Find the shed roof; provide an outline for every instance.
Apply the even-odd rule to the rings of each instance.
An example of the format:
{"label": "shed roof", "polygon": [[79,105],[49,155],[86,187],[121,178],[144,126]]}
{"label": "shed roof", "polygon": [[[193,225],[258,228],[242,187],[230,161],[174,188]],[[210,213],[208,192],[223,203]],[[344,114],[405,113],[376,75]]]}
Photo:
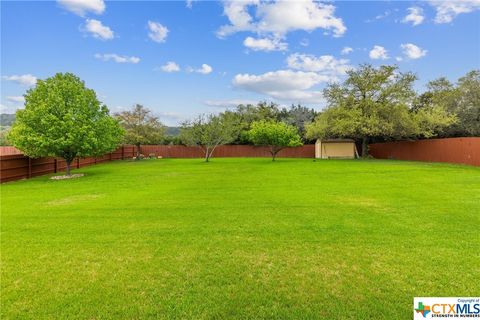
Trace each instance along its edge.
{"label": "shed roof", "polygon": [[322,143],[352,143],[355,141],[352,139],[319,139],[316,141],[320,141]]}

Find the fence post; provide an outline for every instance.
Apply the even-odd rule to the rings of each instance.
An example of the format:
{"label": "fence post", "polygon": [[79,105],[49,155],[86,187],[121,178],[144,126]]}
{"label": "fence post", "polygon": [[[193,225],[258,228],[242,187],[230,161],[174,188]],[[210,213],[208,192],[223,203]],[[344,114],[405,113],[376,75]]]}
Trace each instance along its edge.
{"label": "fence post", "polygon": [[32,174],[31,158],[29,156],[28,158],[28,178],[31,178]]}
{"label": "fence post", "polygon": [[110,153],[109,156],[109,161],[112,161],[112,153]]}
{"label": "fence post", "polygon": [[57,173],[57,165],[58,167],[57,162],[57,158],[54,158],[54,173]]}
{"label": "fence post", "polygon": [[80,167],[80,162],[78,156],[77,158],[77,169],[81,168]]}
{"label": "fence post", "polygon": [[122,148],[121,159],[124,160],[124,145],[122,145]]}

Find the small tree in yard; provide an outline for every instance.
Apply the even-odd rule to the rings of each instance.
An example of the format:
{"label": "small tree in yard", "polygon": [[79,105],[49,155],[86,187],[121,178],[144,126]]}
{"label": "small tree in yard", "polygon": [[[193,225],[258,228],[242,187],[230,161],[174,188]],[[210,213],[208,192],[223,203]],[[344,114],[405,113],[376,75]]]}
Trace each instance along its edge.
{"label": "small tree in yard", "polygon": [[157,144],[163,141],[165,134],[165,127],[158,119],[158,117],[151,115],[151,111],[140,104],[136,104],[131,111],[124,111],[116,114],[116,116],[125,131],[124,142],[128,144],[132,144],[136,146],[136,159],[140,159],[140,146],[143,144]]}
{"label": "small tree in yard", "polygon": [[287,147],[294,147],[302,145],[301,139],[296,128],[295,127],[282,122],[268,121],[263,120],[252,123],[251,129],[248,132],[249,139],[254,145],[267,146],[270,148],[270,152],[272,156],[272,161],[274,161],[278,152]]}
{"label": "small tree in yard", "polygon": [[12,143],[26,155],[34,158],[48,156],[65,158],[67,166],[67,175],[70,175],[71,162],[78,157],[98,156],[115,150],[121,140],[123,132],[117,121],[110,116],[108,108],[99,102],[94,91],[85,87],[84,82],[71,73],[59,73],[54,76],[45,80],[39,80],[34,88],[28,90],[25,96],[25,110],[17,110],[15,121],[10,131],[8,138]]}
{"label": "small tree in yard", "polygon": [[193,146],[197,146],[203,150],[205,161],[208,162],[217,146],[231,143],[238,135],[239,128],[235,117],[229,113],[218,115],[202,115],[191,121],[183,123],[180,132],[180,140],[186,145]]}

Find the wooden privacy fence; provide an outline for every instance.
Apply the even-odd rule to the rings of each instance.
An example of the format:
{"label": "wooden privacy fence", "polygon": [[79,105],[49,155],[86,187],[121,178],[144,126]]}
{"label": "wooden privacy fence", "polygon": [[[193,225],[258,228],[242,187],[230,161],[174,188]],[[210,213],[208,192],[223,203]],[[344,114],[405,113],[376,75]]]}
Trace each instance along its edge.
{"label": "wooden privacy fence", "polygon": [[[30,158],[22,154],[18,154],[0,155],[0,182],[4,182],[18,180],[47,174],[60,172],[66,170],[66,164],[63,159],[46,157],[48,158]],[[78,168],[108,161],[124,159],[124,158],[131,157],[134,152],[133,146],[123,146],[113,152],[99,157],[78,158],[73,161],[71,165],[71,169]]]}
{"label": "wooden privacy fence", "polygon": [[480,137],[466,137],[462,138],[454,138],[436,139],[412,141],[403,141],[369,144],[369,152],[374,158],[385,159],[409,160],[418,161],[443,162],[464,164],[476,166],[480,166]]}
{"label": "wooden privacy fence", "polygon": [[[18,150],[11,149],[1,152],[0,146],[0,182],[4,182],[18,180],[47,174],[60,172],[66,170],[66,164],[63,159],[53,158],[43,158],[33,159],[18,153]],[[141,147],[141,153],[147,156],[151,153],[165,158],[200,158],[204,156],[200,148],[177,145],[146,145]],[[246,145],[227,145],[217,147],[214,153],[214,157],[269,157],[268,147],[258,147]],[[72,168],[79,168],[108,161],[126,159],[130,159],[136,155],[135,147],[130,145],[125,145],[113,152],[99,157],[94,157],[75,159],[72,164]],[[303,145],[305,146],[284,149],[277,155],[279,157],[314,158],[314,145]],[[16,154],[6,154],[8,151]]]}

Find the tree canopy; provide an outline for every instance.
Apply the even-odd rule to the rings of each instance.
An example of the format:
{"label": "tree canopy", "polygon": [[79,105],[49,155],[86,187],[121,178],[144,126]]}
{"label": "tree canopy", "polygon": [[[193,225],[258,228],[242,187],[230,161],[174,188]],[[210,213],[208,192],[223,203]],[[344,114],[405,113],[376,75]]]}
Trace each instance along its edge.
{"label": "tree canopy", "polygon": [[287,147],[294,147],[302,145],[301,139],[296,128],[283,122],[261,120],[252,123],[251,128],[248,132],[248,137],[253,144],[263,146],[267,146],[270,148],[270,152],[272,156],[272,161],[275,161],[275,158],[278,152]]}
{"label": "tree canopy", "polygon": [[108,108],[98,100],[94,91],[85,87],[84,82],[71,73],[57,73],[56,75],[45,80],[39,80],[34,88],[28,90],[25,96],[25,109],[17,111],[15,121],[9,133],[8,138],[12,143],[26,155],[34,158],[38,157],[49,156],[64,158],[67,164],[67,174],[70,175],[70,164],[77,157],[99,156],[115,150],[121,140],[123,132],[117,121],[110,116]]}
{"label": "tree canopy", "polygon": [[124,143],[136,145],[137,151],[137,160],[140,156],[140,146],[143,144],[158,144],[162,143],[165,136],[165,126],[159,121],[158,117],[154,116],[149,109],[137,103],[132,109],[132,110],[120,112],[115,115],[124,129],[125,130]]}
{"label": "tree canopy", "polygon": [[430,81],[427,85],[427,91],[420,95],[414,109],[422,110],[434,108],[441,109],[456,115],[458,120],[450,126],[438,132],[439,135],[444,137],[459,136],[480,136],[480,70],[472,70],[458,80],[456,84],[452,83],[447,79],[443,77]]}
{"label": "tree canopy", "polygon": [[239,124],[236,117],[230,113],[226,113],[219,115],[201,115],[191,121],[183,122],[180,132],[180,138],[183,143],[190,146],[197,146],[203,150],[205,161],[208,162],[217,146],[230,143],[238,136],[239,130]]}
{"label": "tree canopy", "polygon": [[358,69],[347,71],[347,78],[343,83],[330,84],[324,91],[324,95],[327,101],[327,108],[307,128],[307,138],[325,138],[346,137],[362,140],[362,156],[366,156],[368,143],[372,138],[397,139],[421,136],[430,137],[442,128],[449,125],[455,121],[455,117],[451,115],[442,108],[430,108],[420,112],[413,112],[411,108],[416,100],[416,94],[413,88],[413,84],[416,79],[415,75],[409,72],[403,73],[398,71],[398,66],[383,66],[376,68],[370,65],[361,65]]}

